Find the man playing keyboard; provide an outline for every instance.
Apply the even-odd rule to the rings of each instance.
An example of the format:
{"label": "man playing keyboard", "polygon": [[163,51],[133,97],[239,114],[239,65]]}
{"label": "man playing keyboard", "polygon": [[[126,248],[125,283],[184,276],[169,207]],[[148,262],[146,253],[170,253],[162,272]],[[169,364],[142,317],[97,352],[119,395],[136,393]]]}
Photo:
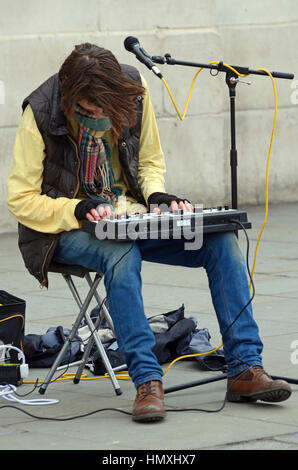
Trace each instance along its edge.
{"label": "man playing keyboard", "polygon": [[263,347],[250,303],[230,329],[230,325],[250,298],[245,262],[233,232],[205,235],[201,249],[185,251],[183,240],[146,240],[118,243],[112,240],[101,240],[80,229],[82,220],[99,220],[115,212],[120,215],[123,204],[129,214],[149,211],[151,205],[165,204],[174,209],[193,211],[193,206],[186,198],[168,194],[164,186],[165,163],[148,88],[144,79],[134,67],[119,64],[112,52],[86,42],[76,47],[63,63],[59,71],[30,94],[23,102],[23,113],[15,141],[14,154],[8,180],[8,208],[19,223],[19,246],[27,268],[42,286],[48,286],[48,269],[51,261],[79,265],[104,273],[109,309],[114,325],[119,347],[125,358],[129,373],[137,391],[132,414],[133,420],[142,422],[163,420],[166,416],[162,382],[163,371],[152,350],[156,341],[145,315],[142,294],[141,266],[143,261],[195,268],[203,267],[207,274],[213,303],[223,340],[228,376],[228,400],[233,401],[257,400],[282,401],[289,397],[292,391],[286,382],[272,379],[264,370],[261,356]]}

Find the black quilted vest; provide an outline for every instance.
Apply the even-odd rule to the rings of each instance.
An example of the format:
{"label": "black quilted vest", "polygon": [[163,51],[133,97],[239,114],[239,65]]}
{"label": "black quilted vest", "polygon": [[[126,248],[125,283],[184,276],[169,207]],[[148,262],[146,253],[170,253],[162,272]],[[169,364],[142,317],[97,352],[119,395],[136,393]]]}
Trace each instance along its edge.
{"label": "black quilted vest", "polygon": [[[60,107],[61,97],[57,74],[51,77],[25,99],[22,105],[23,110],[30,104],[39,130],[43,138],[46,156],[44,160],[44,168],[42,188],[42,193],[52,198],[64,197],[73,198],[77,197],[80,189],[80,158],[79,151],[76,141],[67,128],[66,118]],[[32,275],[36,277],[41,285],[48,287],[48,271],[59,235],[44,233],[33,230],[19,223],[18,227],[19,235],[19,246],[26,267]],[[139,203],[146,204],[137,181],[138,165],[138,154],[142,116],[142,100],[140,96],[137,122],[134,127],[124,129],[118,143],[119,149],[119,159],[128,181],[131,193]],[[139,72],[133,67],[126,65],[122,65],[122,70],[131,78],[141,83]]]}

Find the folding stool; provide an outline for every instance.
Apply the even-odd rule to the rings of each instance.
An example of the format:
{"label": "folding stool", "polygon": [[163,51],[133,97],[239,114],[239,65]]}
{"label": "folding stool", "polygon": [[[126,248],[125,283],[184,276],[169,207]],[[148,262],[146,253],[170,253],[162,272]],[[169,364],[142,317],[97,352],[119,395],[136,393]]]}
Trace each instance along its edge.
{"label": "folding stool", "polygon": [[[65,342],[39,390],[39,393],[44,394],[52,378],[59,366],[71,342],[74,338],[84,319],[90,331],[90,337],[84,351],[83,356],[74,378],[74,383],[78,383],[85,365],[89,357],[92,347],[95,343],[113,385],[116,395],[121,395],[122,391],[115,376],[114,370],[111,365],[97,330],[104,319],[106,320],[110,328],[113,330],[113,323],[106,306],[97,291],[98,286],[104,275],[100,272],[91,271],[79,265],[69,265],[56,263],[52,263],[49,268],[49,272],[60,273],[65,280],[79,308],[79,313]],[[83,303],[73,281],[72,276],[76,276],[81,278],[85,278],[89,286],[89,290]],[[99,316],[93,324],[93,322],[87,310],[94,296],[100,309]],[[95,273],[93,280],[91,279],[90,272]]]}

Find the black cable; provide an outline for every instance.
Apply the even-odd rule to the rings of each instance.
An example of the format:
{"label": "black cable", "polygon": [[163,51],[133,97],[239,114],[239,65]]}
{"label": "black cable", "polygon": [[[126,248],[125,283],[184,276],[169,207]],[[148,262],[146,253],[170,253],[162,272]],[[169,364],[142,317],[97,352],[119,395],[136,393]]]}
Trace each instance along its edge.
{"label": "black cable", "polygon": [[29,395],[34,392],[35,389],[40,387],[42,385],[38,385],[39,378],[37,378],[33,387],[33,389],[28,392],[24,393],[26,394],[21,394],[16,391],[14,391],[15,395],[16,395],[21,398],[24,397],[28,396]]}
{"label": "black cable", "polygon": [[52,418],[40,416],[37,416],[23,409],[16,406],[10,405],[2,405],[4,406],[0,406],[0,409],[9,408],[15,409],[22,412],[27,415],[34,418],[42,420],[55,421],[68,421],[93,415],[93,414],[104,411],[116,411],[127,415],[131,415],[132,413],[119,409],[115,408],[105,408],[99,409],[80,415],[70,417],[66,418]]}
{"label": "black cable", "polygon": [[250,245],[248,236],[245,228],[243,224],[239,221],[235,219],[231,219],[230,222],[238,224],[243,230],[246,238],[247,243],[246,258],[246,262],[247,270],[252,287],[252,295],[250,299],[235,318],[231,324],[227,327],[222,336],[223,339],[224,337],[228,331],[234,324],[238,319],[245,309],[249,306],[253,299],[255,295],[255,288],[250,270],[249,263],[249,247]]}
{"label": "black cable", "polygon": [[[255,288],[250,269],[249,264],[249,251],[250,245],[249,240],[246,229],[242,223],[236,219],[230,219],[229,222],[238,224],[242,229],[245,235],[247,244],[246,257],[246,265],[249,278],[251,283],[252,289],[252,294],[249,300],[230,324],[231,325],[228,325],[226,329],[222,335],[222,339],[223,341],[227,333],[232,327],[246,309],[251,303],[253,300],[255,296]],[[236,359],[242,364],[251,367],[251,364],[248,363],[231,352],[225,345],[224,348],[228,353]]]}
{"label": "black cable", "polygon": [[176,412],[197,411],[209,413],[217,413],[223,410],[227,402],[227,397],[230,390],[234,384],[246,371],[246,370],[242,372],[241,373],[241,374],[235,378],[229,386],[225,394],[224,400],[220,408],[213,410],[204,409],[200,408],[186,408],[178,409],[172,410],[174,409],[168,410],[167,411],[167,412],[171,412],[172,411]]}
{"label": "black cable", "polygon": [[[4,405],[0,406],[0,410],[6,408],[11,408],[22,412],[30,417],[41,420],[54,421],[62,422],[63,421],[70,421],[75,419],[87,417],[100,412],[107,411],[115,411],[132,417],[132,413],[116,408],[104,408],[91,411],[91,412],[66,418],[52,418],[40,416],[35,415],[23,409],[16,406],[10,405]],[[192,408],[170,409],[166,409],[166,412],[197,412],[216,413],[220,412],[225,407],[227,400],[227,396],[230,389],[239,378],[238,376],[230,385],[225,395],[223,403],[219,408],[215,410],[211,410],[199,408]],[[247,371],[244,371],[240,374],[240,378],[241,376]]]}

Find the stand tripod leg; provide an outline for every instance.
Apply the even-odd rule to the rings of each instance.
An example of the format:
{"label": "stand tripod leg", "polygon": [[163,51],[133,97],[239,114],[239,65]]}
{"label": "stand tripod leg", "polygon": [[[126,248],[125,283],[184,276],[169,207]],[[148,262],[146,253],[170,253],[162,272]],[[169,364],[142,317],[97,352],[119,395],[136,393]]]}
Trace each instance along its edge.
{"label": "stand tripod leg", "polygon": [[298,384],[298,379],[288,378],[287,377],[275,376],[272,375],[271,377],[274,379],[281,380],[283,380],[291,384]]}
{"label": "stand tripod leg", "polygon": [[165,394],[181,390],[210,383],[223,380],[227,378],[227,374],[222,374],[222,375],[211,377],[197,381],[195,381],[175,386],[167,388],[164,391]]}
{"label": "stand tripod leg", "polygon": [[[191,382],[182,384],[175,386],[166,388],[164,391],[165,394],[194,387],[222,380],[227,379],[227,374],[222,374],[222,375]],[[285,377],[275,376],[271,375],[272,379],[284,380],[289,383],[292,384],[298,384],[298,379],[289,378]]]}

